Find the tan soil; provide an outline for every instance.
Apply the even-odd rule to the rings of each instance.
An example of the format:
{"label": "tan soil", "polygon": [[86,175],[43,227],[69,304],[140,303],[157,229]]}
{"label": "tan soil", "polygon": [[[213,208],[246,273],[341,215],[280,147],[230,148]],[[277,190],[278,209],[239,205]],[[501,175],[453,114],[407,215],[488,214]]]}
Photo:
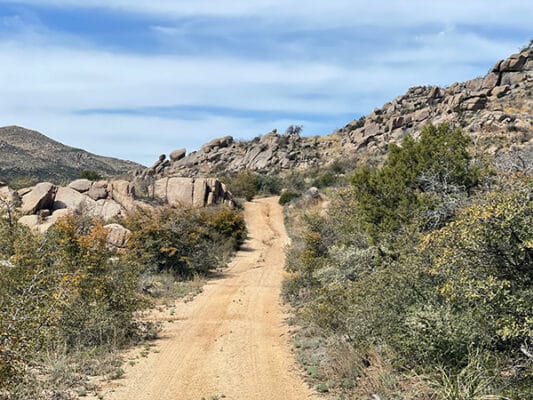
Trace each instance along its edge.
{"label": "tan soil", "polygon": [[249,238],[228,268],[221,277],[208,282],[202,294],[198,295],[192,302],[176,304],[174,322],[166,324],[154,351],[133,367],[127,365],[125,378],[113,382],[112,392],[104,393],[104,398],[113,400],[200,400],[204,397],[209,400],[213,395],[230,400],[293,400],[307,399],[313,396],[312,391],[304,383],[290,349],[290,336],[280,298],[280,289],[284,271],[285,247],[289,240],[283,223],[282,209],[277,202],[277,198],[266,198],[247,203],[245,207],[245,217],[249,232]]}

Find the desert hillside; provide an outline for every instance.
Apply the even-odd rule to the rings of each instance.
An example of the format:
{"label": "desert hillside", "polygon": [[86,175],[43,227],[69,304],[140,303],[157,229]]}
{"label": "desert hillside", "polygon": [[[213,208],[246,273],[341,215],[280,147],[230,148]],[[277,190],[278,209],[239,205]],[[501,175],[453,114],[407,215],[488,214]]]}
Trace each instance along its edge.
{"label": "desert hillside", "polygon": [[133,169],[138,168],[139,164],[133,162],[95,155],[83,150],[70,147],[53,140],[38,132],[16,126],[0,127],[0,180],[11,181],[22,178],[27,178],[39,181],[51,181],[55,183],[61,183],[78,178],[81,171],[93,171],[103,176],[112,176],[124,174]]}

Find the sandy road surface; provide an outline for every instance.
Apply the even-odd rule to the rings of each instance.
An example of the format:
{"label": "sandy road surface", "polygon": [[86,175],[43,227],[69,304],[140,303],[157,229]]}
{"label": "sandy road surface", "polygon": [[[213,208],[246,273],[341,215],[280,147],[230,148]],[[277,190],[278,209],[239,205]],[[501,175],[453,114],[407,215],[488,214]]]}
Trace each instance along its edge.
{"label": "sandy road surface", "polygon": [[277,198],[258,199],[245,205],[245,215],[250,237],[222,277],[209,281],[203,292],[190,303],[177,303],[175,314],[180,320],[166,325],[157,344],[157,353],[152,353],[135,366],[126,368],[126,375],[112,393],[105,393],[105,399],[124,400],[198,400],[224,395],[227,400],[297,400],[310,398],[312,394],[303,381],[296,368],[294,358],[290,351],[288,329],[284,321],[285,316],[279,301],[280,288],[283,276],[284,248],[288,240],[283,223],[282,209],[277,202]]}

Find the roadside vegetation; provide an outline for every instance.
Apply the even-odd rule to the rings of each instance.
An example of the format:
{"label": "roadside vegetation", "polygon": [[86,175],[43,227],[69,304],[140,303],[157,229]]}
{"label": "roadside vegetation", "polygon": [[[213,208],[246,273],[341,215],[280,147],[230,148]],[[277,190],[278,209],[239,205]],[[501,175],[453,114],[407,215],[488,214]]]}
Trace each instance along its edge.
{"label": "roadside vegetation", "polygon": [[190,290],[198,290],[198,278],[224,265],[230,255],[244,240],[246,233],[242,214],[226,208],[198,210],[178,209],[158,209],[130,215],[121,222],[133,233],[125,249],[111,249],[107,242],[107,232],[102,222],[79,215],[63,218],[44,235],[36,234],[16,223],[17,217],[7,204],[2,204],[3,215],[0,219],[0,399],[19,400],[26,399],[72,399],[95,392],[97,388],[88,377],[98,375],[117,380],[123,373],[117,350],[156,337],[158,326],[139,318],[140,312],[159,302],[162,297],[186,295]]}
{"label": "roadside vegetation", "polygon": [[391,145],[387,161],[379,167],[359,166],[349,177],[348,183],[328,192],[328,208],[315,199],[293,200],[287,211],[292,244],[288,254],[287,268],[292,274],[283,287],[284,298],[296,307],[295,321],[301,328],[295,337],[295,347],[310,381],[319,392],[328,393],[335,399],[418,399],[459,400],[520,399],[533,398],[533,183],[531,171],[498,169],[471,157],[469,138],[459,130],[442,125],[425,127],[418,140],[407,137],[400,146]]}

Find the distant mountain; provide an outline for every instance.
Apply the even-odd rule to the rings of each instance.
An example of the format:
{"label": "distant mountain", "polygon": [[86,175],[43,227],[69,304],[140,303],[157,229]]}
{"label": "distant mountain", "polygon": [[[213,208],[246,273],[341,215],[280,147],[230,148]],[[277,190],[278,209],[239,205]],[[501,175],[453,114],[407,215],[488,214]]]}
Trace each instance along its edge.
{"label": "distant mountain", "polygon": [[519,53],[499,62],[484,76],[461,83],[455,83],[448,87],[424,86],[413,87],[404,94],[377,108],[368,116],[355,120],[329,135],[313,137],[301,137],[298,129],[292,129],[285,134],[279,134],[276,130],[250,141],[234,141],[231,136],[213,140],[199,150],[186,155],[184,149],[173,151],[168,160],[162,157],[151,168],[136,171],[137,177],[158,176],[206,176],[248,169],[264,173],[281,173],[298,169],[319,168],[338,160],[351,161],[371,159],[380,160],[387,152],[388,144],[401,142],[407,134],[418,135],[424,125],[446,123],[461,128],[473,138],[478,154],[497,157],[504,156],[512,150],[519,158],[525,153],[530,160],[533,147],[533,47],[530,45]]}
{"label": "distant mountain", "polygon": [[141,167],[138,163],[95,155],[86,151],[70,147],[53,140],[38,132],[16,126],[0,127],[0,180],[10,182],[17,181],[50,181],[54,183],[60,183],[73,180],[79,176],[81,171],[94,171],[105,177],[125,174],[134,169]]}

